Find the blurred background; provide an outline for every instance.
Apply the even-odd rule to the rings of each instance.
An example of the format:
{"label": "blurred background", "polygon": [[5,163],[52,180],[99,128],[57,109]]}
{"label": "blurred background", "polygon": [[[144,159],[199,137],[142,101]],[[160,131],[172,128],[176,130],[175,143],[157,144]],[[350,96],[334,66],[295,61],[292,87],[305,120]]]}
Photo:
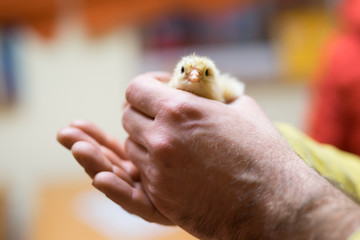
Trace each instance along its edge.
{"label": "blurred background", "polygon": [[262,1],[218,0],[201,1],[179,0],[170,1],[152,0],[81,0],[73,1],[39,0],[0,0],[0,215],[0,239],[192,239],[187,234],[176,228],[166,228],[146,223],[135,217],[127,214],[91,188],[90,180],[67,151],[56,142],[56,132],[74,119],[85,119],[93,122],[123,141],[127,137],[120,124],[125,88],[131,78],[145,71],[158,70],[171,71],[180,57],[195,52],[200,55],[206,55],[214,59],[221,71],[237,76],[247,84],[247,93],[256,99],[273,121],[287,122],[301,129],[305,128],[310,99],[309,89],[321,64],[321,55],[326,41],[338,25],[337,14],[339,1],[332,0]]}

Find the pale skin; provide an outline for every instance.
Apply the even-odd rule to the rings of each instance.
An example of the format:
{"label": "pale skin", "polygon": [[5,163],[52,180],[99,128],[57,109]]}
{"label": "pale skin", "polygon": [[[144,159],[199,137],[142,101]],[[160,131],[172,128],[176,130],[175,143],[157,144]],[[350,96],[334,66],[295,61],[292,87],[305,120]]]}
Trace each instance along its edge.
{"label": "pale skin", "polygon": [[137,77],[131,81],[126,93],[127,103],[123,116],[123,125],[129,136],[123,145],[89,122],[77,120],[68,127],[61,129],[58,134],[58,141],[71,151],[75,158],[93,180],[93,185],[108,197],[126,210],[149,221],[167,225],[177,225],[197,237],[203,239],[345,239],[360,226],[360,207],[305,164],[292,150],[255,101],[245,95],[228,104],[207,99],[179,90],[171,88],[165,84],[171,77],[165,73],[149,73]]}

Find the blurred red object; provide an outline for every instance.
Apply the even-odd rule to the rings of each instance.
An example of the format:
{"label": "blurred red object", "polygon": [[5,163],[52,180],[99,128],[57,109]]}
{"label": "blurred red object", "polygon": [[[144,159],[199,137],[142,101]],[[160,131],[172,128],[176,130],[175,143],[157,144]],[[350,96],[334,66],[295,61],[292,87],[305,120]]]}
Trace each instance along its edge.
{"label": "blurred red object", "polygon": [[360,61],[360,1],[356,0],[344,0],[340,8],[340,19],[341,23],[338,30],[330,40],[324,51],[322,66],[316,79],[313,91],[313,104],[309,120],[309,124],[308,129],[309,135],[320,142],[331,144],[343,150],[360,155],[360,69],[359,65]]}
{"label": "blurred red object", "polygon": [[343,22],[344,26],[348,27],[346,28],[351,28],[351,30],[360,31],[360,1],[358,0],[343,0],[343,3],[341,4],[340,11],[341,19]]}

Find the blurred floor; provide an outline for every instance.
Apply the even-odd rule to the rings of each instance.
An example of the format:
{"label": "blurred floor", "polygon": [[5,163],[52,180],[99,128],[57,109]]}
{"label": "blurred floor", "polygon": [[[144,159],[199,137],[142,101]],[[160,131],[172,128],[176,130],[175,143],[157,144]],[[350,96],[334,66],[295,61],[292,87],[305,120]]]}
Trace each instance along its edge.
{"label": "blurred floor", "polygon": [[44,188],[40,195],[41,199],[37,205],[37,212],[36,217],[32,223],[31,233],[28,239],[39,240],[56,240],[71,239],[102,240],[111,239],[118,240],[122,239],[131,240],[193,240],[195,238],[177,227],[167,227],[147,222],[136,216],[129,214],[108,199],[102,194],[91,187],[88,180],[84,182],[64,182],[55,184],[51,184]]}

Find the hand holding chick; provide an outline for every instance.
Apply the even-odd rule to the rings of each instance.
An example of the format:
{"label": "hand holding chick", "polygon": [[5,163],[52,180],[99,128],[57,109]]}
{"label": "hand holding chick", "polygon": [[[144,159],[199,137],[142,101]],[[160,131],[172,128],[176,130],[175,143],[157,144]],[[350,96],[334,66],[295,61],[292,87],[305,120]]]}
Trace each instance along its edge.
{"label": "hand holding chick", "polygon": [[176,66],[172,77],[169,83],[169,86],[182,90],[190,92],[203,97],[223,102],[229,102],[242,95],[245,89],[245,85],[237,79],[226,74],[221,74],[212,60],[206,57],[201,57],[193,54],[182,58]]}

